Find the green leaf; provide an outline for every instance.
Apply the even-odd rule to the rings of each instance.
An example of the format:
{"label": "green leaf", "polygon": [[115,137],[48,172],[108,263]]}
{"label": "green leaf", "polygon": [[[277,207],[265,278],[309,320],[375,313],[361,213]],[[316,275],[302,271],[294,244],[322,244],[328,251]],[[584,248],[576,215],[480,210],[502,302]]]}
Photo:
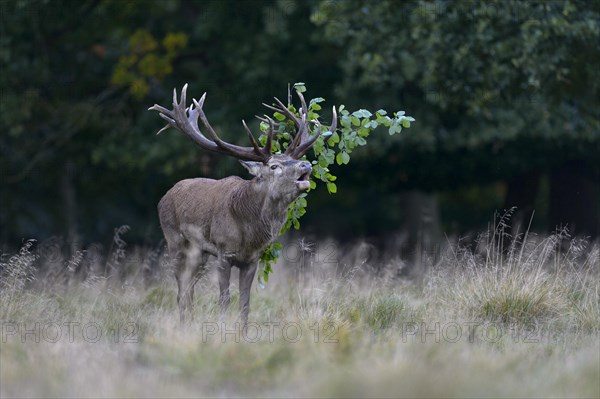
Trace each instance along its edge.
{"label": "green leaf", "polygon": [[373,115],[369,111],[364,109],[360,109],[360,110],[353,112],[352,115],[353,116],[360,118],[368,118]]}
{"label": "green leaf", "polygon": [[300,207],[305,208],[307,206],[307,202],[305,198],[298,198],[296,202],[297,206]]}
{"label": "green leaf", "polygon": [[327,188],[328,192],[332,194],[337,192],[337,187],[335,183],[331,182],[330,182],[328,183],[327,184]]}
{"label": "green leaf", "polygon": [[370,131],[370,129],[363,127],[364,128],[359,128],[357,132],[359,137],[367,137],[369,135]]}
{"label": "green leaf", "polygon": [[316,97],[318,98],[311,99],[309,103],[309,109],[317,111],[322,109],[322,107],[317,103],[324,102],[325,100],[325,99],[321,97]]}
{"label": "green leaf", "polygon": [[327,179],[332,182],[336,180],[337,178],[337,177],[329,173],[327,173],[326,176]]}
{"label": "green leaf", "polygon": [[294,84],[294,89],[301,93],[307,92],[306,91],[305,83],[301,82],[299,82]]}
{"label": "green leaf", "polygon": [[341,124],[343,127],[347,127],[347,128],[351,127],[351,119],[349,116],[345,115],[344,114],[341,118]]}
{"label": "green leaf", "polygon": [[348,153],[346,152],[341,152],[336,155],[336,161],[338,165],[347,164],[349,163],[350,157]]}
{"label": "green leaf", "polygon": [[331,146],[336,145],[334,144],[339,143],[340,139],[338,133],[336,132],[334,132],[328,140],[327,143]]}
{"label": "green leaf", "polygon": [[381,117],[377,117],[376,121],[381,124],[385,126],[390,126],[392,122],[392,119],[388,116],[383,116]]}
{"label": "green leaf", "polygon": [[275,112],[273,115],[276,120],[281,121],[285,120],[286,118],[286,116],[278,112]]}
{"label": "green leaf", "polygon": [[340,153],[342,154],[342,160],[343,164],[348,164],[350,159],[350,157],[348,153],[344,152]]}
{"label": "green leaf", "polygon": [[329,149],[323,153],[322,155],[327,161],[327,165],[324,167],[329,166],[329,164],[335,163],[334,162],[334,158],[335,152],[331,149]]}

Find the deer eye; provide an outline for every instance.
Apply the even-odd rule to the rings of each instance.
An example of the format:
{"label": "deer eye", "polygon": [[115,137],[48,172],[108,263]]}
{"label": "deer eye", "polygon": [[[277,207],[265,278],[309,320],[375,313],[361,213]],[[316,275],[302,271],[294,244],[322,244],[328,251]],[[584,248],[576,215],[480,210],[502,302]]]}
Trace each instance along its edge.
{"label": "deer eye", "polygon": [[277,169],[278,167],[278,165],[272,165],[271,168],[273,170]]}

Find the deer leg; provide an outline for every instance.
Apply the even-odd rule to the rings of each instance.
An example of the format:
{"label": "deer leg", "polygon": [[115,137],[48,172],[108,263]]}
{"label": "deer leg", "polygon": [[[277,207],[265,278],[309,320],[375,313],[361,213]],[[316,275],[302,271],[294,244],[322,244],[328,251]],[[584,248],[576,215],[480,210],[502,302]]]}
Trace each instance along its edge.
{"label": "deer leg", "polygon": [[164,234],[168,239],[168,243],[169,253],[177,284],[178,286],[177,301],[179,309],[180,321],[183,324],[185,320],[185,315],[187,307],[187,304],[184,298],[185,297],[184,293],[186,285],[186,279],[184,274],[186,261],[186,255],[184,249],[183,241],[172,237],[179,238],[179,234],[171,234],[173,235]]}
{"label": "deer leg", "polygon": [[194,285],[203,278],[206,273],[207,269],[207,264],[210,254],[210,253],[202,251],[200,255],[200,259],[196,266],[193,277],[193,283]]}
{"label": "deer leg", "polygon": [[230,295],[229,290],[231,270],[231,266],[230,262],[225,259],[220,255],[218,258],[218,273],[219,281],[220,297],[219,295],[220,313],[221,321],[225,320],[225,315],[230,302]]}
{"label": "deer leg", "polygon": [[185,316],[191,315],[191,309],[193,301],[193,290],[192,277],[190,271],[185,266],[186,261],[183,261],[178,270],[176,268],[176,277],[178,288],[177,300],[179,309],[181,325],[185,323],[187,317],[189,322],[192,319]]}
{"label": "deer leg", "polygon": [[194,288],[196,283],[199,279],[199,273],[206,260],[206,255],[200,252],[196,245],[192,245],[187,240],[183,251],[180,252],[177,267],[175,270],[178,287],[178,294],[177,298],[180,312],[180,322],[183,324],[187,321],[193,321],[193,308]]}
{"label": "deer leg", "polygon": [[252,262],[254,263],[247,264],[240,268],[239,279],[240,303],[240,307],[242,326],[246,326],[247,325],[250,308],[249,301],[250,303],[250,292],[257,268],[257,262]]}

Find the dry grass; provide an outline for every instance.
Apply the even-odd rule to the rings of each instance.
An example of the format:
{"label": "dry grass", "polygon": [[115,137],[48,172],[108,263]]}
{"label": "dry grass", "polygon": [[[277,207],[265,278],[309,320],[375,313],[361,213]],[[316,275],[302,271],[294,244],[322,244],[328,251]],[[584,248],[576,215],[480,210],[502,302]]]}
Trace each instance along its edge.
{"label": "dry grass", "polygon": [[[280,264],[266,289],[253,289],[251,325],[245,333],[235,329],[238,314],[235,294],[226,327],[218,323],[217,288],[210,278],[200,282],[196,297],[196,320],[185,328],[178,325],[175,284],[165,268],[147,286],[133,264],[116,279],[102,274],[85,257],[42,268],[33,248],[27,245],[16,255],[2,258],[0,392],[2,397],[229,397],[234,396],[323,397],[599,397],[600,295],[598,248],[577,240],[568,240],[562,235],[515,240],[506,250],[501,250],[493,236],[481,238],[479,247],[469,250],[453,244],[423,278],[416,281],[385,277],[370,277],[362,269],[340,274],[343,264],[310,262],[299,277],[291,265]],[[125,267],[126,253],[108,257],[112,270]],[[156,251],[145,251],[137,262],[139,270]]]}

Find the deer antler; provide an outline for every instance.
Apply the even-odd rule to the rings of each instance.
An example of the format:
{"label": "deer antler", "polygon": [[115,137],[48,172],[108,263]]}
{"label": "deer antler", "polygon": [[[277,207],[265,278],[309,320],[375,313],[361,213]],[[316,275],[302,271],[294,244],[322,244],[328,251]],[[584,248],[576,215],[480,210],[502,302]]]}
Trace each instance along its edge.
{"label": "deer antler", "polygon": [[[301,105],[298,117],[295,113],[291,111],[276,97],[274,99],[277,105],[275,106],[263,103],[264,106],[272,110],[283,114],[288,118],[293,121],[296,128],[296,134],[286,150],[285,154],[295,159],[301,158],[315,143],[320,136],[322,131],[322,126],[318,120],[312,120],[317,126],[317,133],[313,136],[308,138],[310,132],[307,120],[308,114],[308,108],[303,95],[297,90],[297,94],[300,99]],[[334,105],[333,110],[333,117],[332,124],[329,130],[335,132],[337,125],[337,113]]]}
{"label": "deer antler", "polygon": [[[274,131],[274,122],[268,118],[269,124],[269,129],[267,133],[267,140],[264,147],[259,147],[253,135],[243,120],[242,122],[253,147],[244,147],[228,143],[222,140],[217,134],[210,124],[202,108],[206,97],[206,93],[203,94],[199,101],[193,99],[193,104],[186,108],[186,94],[188,85],[185,84],[181,92],[180,102],[177,101],[177,94],[175,88],[173,92],[173,110],[169,110],[157,104],[148,109],[158,111],[160,116],[168,122],[157,134],[170,127],[175,128],[190,138],[203,148],[207,150],[232,156],[243,160],[258,161],[266,163],[271,156],[271,149]],[[199,117],[212,140],[208,139],[200,130],[198,126],[198,119]]]}

